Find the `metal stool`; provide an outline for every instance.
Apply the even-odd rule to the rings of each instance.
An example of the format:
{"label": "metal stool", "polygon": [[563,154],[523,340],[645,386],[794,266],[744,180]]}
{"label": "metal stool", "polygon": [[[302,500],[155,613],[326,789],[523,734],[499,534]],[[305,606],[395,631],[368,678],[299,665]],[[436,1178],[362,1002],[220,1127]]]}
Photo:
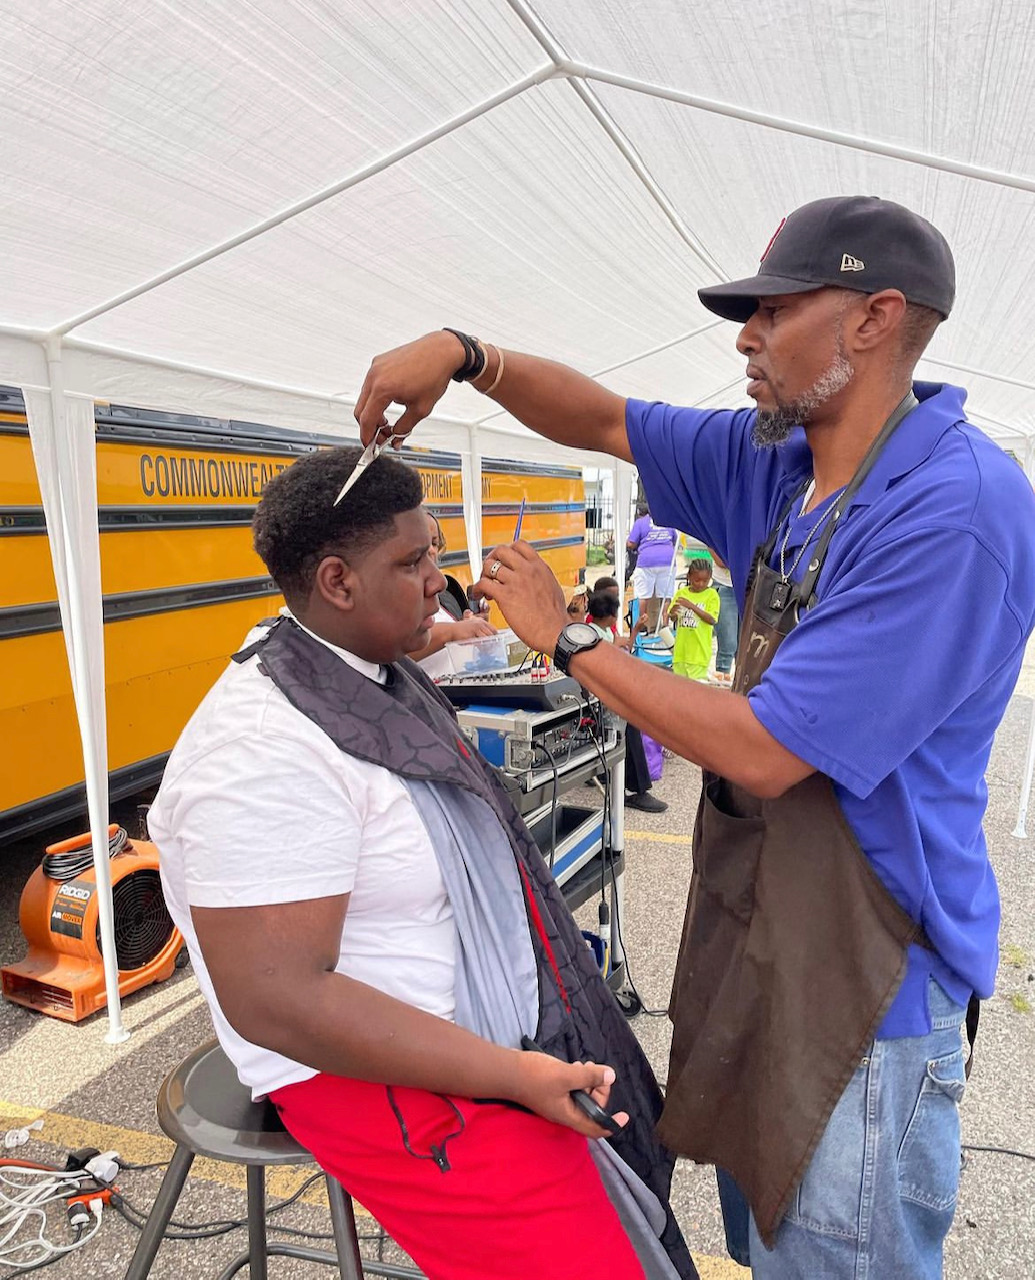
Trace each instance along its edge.
{"label": "metal stool", "polygon": [[336,1265],[342,1280],[363,1280],[364,1275],[400,1278],[421,1277],[417,1269],[361,1259],[352,1202],[335,1177],[326,1176],[336,1254],[295,1244],[266,1240],[264,1172],[267,1165],[313,1163],[313,1157],[287,1133],[271,1103],[254,1103],[215,1039],[198,1048],[166,1077],[158,1094],[157,1111],[161,1130],[178,1144],[124,1279],[146,1280],[196,1154],[247,1166],[247,1197],[248,1249],[222,1272],[218,1280],[228,1280],[247,1264],[250,1280],[268,1280],[267,1258],[272,1255],[288,1256]]}

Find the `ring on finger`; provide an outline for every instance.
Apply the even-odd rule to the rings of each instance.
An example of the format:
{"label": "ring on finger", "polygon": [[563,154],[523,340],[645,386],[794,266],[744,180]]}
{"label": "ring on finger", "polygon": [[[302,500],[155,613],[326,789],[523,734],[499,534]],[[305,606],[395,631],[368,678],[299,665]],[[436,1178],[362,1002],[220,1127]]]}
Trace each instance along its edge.
{"label": "ring on finger", "polygon": [[496,580],[499,572],[503,564],[498,560],[494,560],[489,569],[488,575],[491,579]]}

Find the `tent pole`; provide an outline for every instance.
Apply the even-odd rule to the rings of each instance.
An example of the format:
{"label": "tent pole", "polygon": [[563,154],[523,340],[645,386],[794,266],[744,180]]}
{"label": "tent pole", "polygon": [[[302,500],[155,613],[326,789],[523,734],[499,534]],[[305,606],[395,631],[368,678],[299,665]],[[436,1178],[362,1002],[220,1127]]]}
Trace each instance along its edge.
{"label": "tent pole", "polygon": [[1021,388],[1026,390],[1035,391],[1035,383],[1003,374],[994,373],[983,369],[943,360],[925,354],[920,357],[920,363],[926,363],[951,370]]}
{"label": "tent pole", "polygon": [[[1033,699],[1024,769],[1022,777],[1022,787],[1016,827],[1012,833],[1013,837],[1019,839],[1027,839],[1026,822],[1032,786],[1032,776],[1035,769],[1035,699]],[[1030,482],[1035,487],[1035,439],[1028,443],[1026,451],[1025,472]]]}
{"label": "tent pole", "polygon": [[568,77],[599,82],[771,129],[900,160],[990,183],[1029,192],[1035,191],[1035,179],[889,143],[881,140],[846,133],[708,98],[618,73],[573,60],[558,61],[558,71]]}
{"label": "tent pole", "polygon": [[[67,419],[60,336],[49,335],[45,343],[49,376],[52,432],[58,484],[59,526],[64,544],[62,563],[55,559],[54,570],[65,578],[66,597],[60,601],[82,743],[102,948],[108,1028],[104,1041],[113,1045],[130,1037],[122,1022],[115,941],[111,877],[108,850],[108,789],[103,644],[103,627],[99,638],[91,637],[79,568],[83,551],[70,536],[76,483],[75,446]],[[97,523],[95,465],[91,468],[88,500],[92,503],[94,527]],[[87,656],[99,640],[98,665],[92,675]],[[89,450],[97,448],[91,432]],[[93,545],[99,557],[99,542]]]}
{"label": "tent pole", "polygon": [[1018,812],[1017,824],[1011,835],[1017,839],[1027,839],[1026,821],[1032,785],[1032,775],[1035,768],[1035,699],[1033,699],[1021,794]]}
{"label": "tent pole", "polygon": [[482,471],[480,445],[476,426],[472,424],[468,428],[468,450],[461,455],[461,472],[464,520],[472,582],[476,583],[481,576],[483,555],[482,538]]}
{"label": "tent pole", "polygon": [[615,545],[614,555],[615,563],[615,577],[619,584],[620,598],[624,603],[626,588],[626,571],[628,556],[627,546],[630,529],[630,510],[632,498],[632,485],[635,469],[629,464],[617,460],[613,466],[613,522]]}

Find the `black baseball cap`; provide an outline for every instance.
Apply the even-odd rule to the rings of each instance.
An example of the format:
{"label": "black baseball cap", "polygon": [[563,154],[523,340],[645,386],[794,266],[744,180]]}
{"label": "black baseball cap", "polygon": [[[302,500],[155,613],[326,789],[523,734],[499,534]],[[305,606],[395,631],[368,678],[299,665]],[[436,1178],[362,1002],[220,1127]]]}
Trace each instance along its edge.
{"label": "black baseball cap", "polygon": [[743,323],[756,311],[759,298],[783,294],[809,292],[828,285],[872,293],[888,288],[900,290],[908,301],[935,309],[945,319],[951,311],[955,294],[955,269],[951,251],[943,235],[924,218],[896,203],[875,197],[854,196],[819,199],[796,209],[781,222],[763,254],[758,273],[753,277],[698,290],[703,306],[723,318]]}

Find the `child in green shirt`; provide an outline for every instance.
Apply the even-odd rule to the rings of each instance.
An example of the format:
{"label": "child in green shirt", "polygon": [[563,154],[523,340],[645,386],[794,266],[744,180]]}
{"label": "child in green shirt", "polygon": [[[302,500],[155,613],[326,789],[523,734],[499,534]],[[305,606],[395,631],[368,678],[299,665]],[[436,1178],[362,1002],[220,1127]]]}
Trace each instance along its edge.
{"label": "child in green shirt", "polygon": [[702,680],[707,678],[712,652],[713,633],[720,611],[720,599],[717,591],[711,586],[711,562],[703,557],[689,561],[686,584],[676,591],[668,611],[668,619],[677,626],[673,654],[673,671],[690,679]]}

